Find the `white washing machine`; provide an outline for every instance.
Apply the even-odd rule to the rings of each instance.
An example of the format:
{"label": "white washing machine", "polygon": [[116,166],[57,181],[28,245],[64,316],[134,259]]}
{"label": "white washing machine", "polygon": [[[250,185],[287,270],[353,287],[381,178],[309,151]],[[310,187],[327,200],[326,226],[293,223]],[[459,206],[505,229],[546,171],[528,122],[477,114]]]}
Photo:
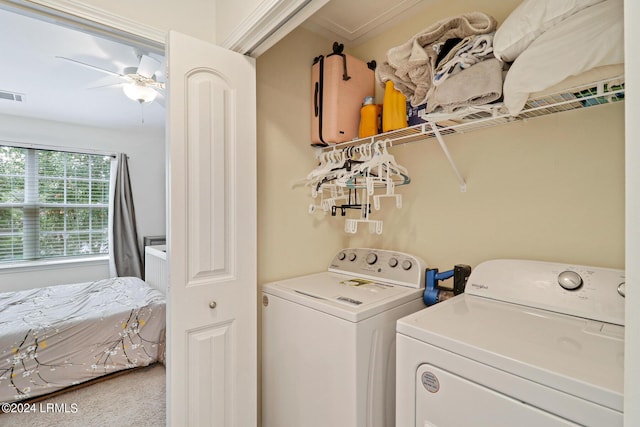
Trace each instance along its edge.
{"label": "white washing machine", "polygon": [[397,319],[426,307],[422,300],[426,263],[417,257],[405,253],[374,249],[354,248],[340,251],[332,260],[328,271],[263,285],[262,335],[262,427],[389,427],[395,424],[395,327]]}
{"label": "white washing machine", "polygon": [[470,275],[464,294],[399,320],[397,327],[397,426],[454,427],[465,426],[484,427],[623,426],[624,272],[620,270],[521,260],[495,260],[480,264]]}

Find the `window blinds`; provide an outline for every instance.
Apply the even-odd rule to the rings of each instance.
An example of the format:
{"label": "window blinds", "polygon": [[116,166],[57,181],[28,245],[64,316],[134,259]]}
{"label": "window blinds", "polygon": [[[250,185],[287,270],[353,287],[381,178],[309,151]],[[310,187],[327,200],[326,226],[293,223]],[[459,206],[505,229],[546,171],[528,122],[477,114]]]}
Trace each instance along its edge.
{"label": "window blinds", "polygon": [[112,160],[110,156],[5,146],[0,146],[0,262],[56,257],[83,256],[108,253],[108,220],[110,164]]}

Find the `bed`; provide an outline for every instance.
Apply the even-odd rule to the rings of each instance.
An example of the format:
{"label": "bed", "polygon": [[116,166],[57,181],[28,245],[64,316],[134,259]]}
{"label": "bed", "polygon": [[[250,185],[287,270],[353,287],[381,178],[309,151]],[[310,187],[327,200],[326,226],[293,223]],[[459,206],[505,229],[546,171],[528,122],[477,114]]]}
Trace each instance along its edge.
{"label": "bed", "polygon": [[165,295],[135,277],[119,277],[86,283],[62,285],[8,293],[0,293],[0,402],[10,402],[28,399],[125,369],[145,366],[164,359],[165,327]]}

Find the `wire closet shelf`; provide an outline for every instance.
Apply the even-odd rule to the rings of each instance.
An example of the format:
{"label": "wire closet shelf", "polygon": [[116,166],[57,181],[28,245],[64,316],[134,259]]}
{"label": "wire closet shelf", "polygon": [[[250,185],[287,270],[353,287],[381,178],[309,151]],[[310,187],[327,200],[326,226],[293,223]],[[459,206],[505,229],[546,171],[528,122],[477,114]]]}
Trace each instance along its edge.
{"label": "wire closet shelf", "polygon": [[424,123],[364,138],[318,148],[322,151],[331,150],[364,144],[372,144],[376,142],[382,142],[386,145],[398,145],[436,138],[459,182],[461,192],[467,192],[466,183],[448,149],[443,136],[457,134],[462,134],[482,129],[561,112],[575,110],[598,105],[602,105],[624,100],[624,75],[613,77],[572,87],[538,97],[533,97],[528,100],[523,109],[518,115],[514,116],[510,114],[501,102],[492,104],[469,107],[451,114],[433,113],[422,115]]}
{"label": "wire closet shelf", "polygon": [[420,124],[397,130],[378,134],[374,136],[331,145],[324,147],[320,147],[321,151],[380,141],[391,140],[394,146],[402,144],[436,138],[442,143],[441,136],[456,134],[462,134],[481,129],[515,122],[565,111],[569,111],[599,105],[607,104],[624,100],[624,76],[617,76],[602,80],[574,87],[528,100],[523,110],[516,116],[510,115],[502,103],[489,104],[480,106],[469,107],[465,110],[450,114],[433,113],[422,116],[425,122]]}

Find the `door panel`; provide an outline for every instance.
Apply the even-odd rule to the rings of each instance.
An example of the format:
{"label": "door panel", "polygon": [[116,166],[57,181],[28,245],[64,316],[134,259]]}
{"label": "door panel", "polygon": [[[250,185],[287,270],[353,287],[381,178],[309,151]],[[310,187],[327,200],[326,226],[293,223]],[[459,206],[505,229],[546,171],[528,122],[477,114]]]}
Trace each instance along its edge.
{"label": "door panel", "polygon": [[169,274],[167,339],[168,387],[167,398],[169,423],[173,426],[249,426],[257,424],[256,213],[255,114],[255,64],[253,59],[171,31],[168,42],[168,149],[169,157],[168,190],[169,221],[168,244]]}
{"label": "door panel", "polygon": [[[187,129],[188,176],[187,189],[188,228],[187,257],[189,265],[189,281],[197,283],[201,280],[228,280],[234,278],[229,263],[232,258],[230,252],[230,242],[235,236],[229,236],[233,231],[229,219],[233,217],[235,207],[229,200],[229,194],[233,194],[237,185],[232,176],[227,159],[233,155],[233,148],[236,144],[232,130],[235,120],[231,103],[234,96],[232,89],[224,77],[206,70],[198,69],[186,76],[186,84],[189,95],[187,100],[186,111],[190,114]],[[209,118],[216,118],[215,122]]]}
{"label": "door panel", "polygon": [[[188,387],[187,394],[189,398],[188,403],[189,425],[200,426],[222,426],[231,425],[228,418],[232,415],[227,411],[226,403],[232,392],[231,386],[231,375],[226,375],[232,372],[230,367],[233,362],[231,355],[232,323],[228,322],[201,331],[189,331],[188,336]],[[207,396],[208,406],[202,406],[202,399],[198,396]]]}

